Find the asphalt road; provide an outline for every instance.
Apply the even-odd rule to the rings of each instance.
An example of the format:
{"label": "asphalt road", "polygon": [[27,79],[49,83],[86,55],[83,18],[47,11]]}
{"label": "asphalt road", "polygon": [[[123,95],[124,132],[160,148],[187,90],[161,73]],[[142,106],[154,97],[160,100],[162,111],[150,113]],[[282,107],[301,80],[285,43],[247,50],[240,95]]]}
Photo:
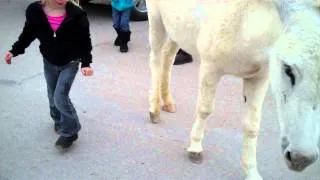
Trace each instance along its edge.
{"label": "asphalt road", "polygon": [[[93,4],[85,7],[90,19],[93,45],[93,59],[94,77],[84,77],[79,73],[76,78],[71,93],[71,98],[77,110],[82,125],[82,129],[79,134],[79,139],[68,152],[60,153],[54,147],[54,143],[58,137],[53,130],[53,123],[50,118],[43,69],[42,59],[38,49],[39,42],[35,41],[27,50],[25,54],[14,59],[11,67],[0,62],[0,180],[34,180],[65,179],[69,180],[108,179],[132,179],[145,180],[162,179],[183,180],[187,179],[238,180],[244,178],[241,168],[240,157],[242,138],[240,119],[240,107],[242,103],[242,83],[241,79],[229,76],[224,77],[218,87],[216,98],[216,112],[208,120],[204,142],[204,162],[200,165],[193,164],[187,159],[185,151],[188,146],[189,135],[195,115],[195,109],[197,94],[198,62],[174,67],[172,81],[172,89],[177,105],[177,114],[161,113],[162,123],[156,125],[149,123],[148,104],[148,92],[150,84],[148,33],[148,22],[131,22],[132,34],[132,39],[129,44],[130,52],[122,55],[113,44],[115,33],[112,27],[110,7]],[[280,153],[280,145],[278,139],[279,131],[274,102],[269,91],[263,109],[261,133],[259,137],[258,150],[258,159],[259,169],[263,177],[267,180],[300,180],[304,179],[313,180],[320,180],[320,166],[318,162],[301,173],[294,173],[287,168]],[[24,10],[30,1],[12,0],[0,0],[0,52],[1,58],[19,35],[24,22]]]}

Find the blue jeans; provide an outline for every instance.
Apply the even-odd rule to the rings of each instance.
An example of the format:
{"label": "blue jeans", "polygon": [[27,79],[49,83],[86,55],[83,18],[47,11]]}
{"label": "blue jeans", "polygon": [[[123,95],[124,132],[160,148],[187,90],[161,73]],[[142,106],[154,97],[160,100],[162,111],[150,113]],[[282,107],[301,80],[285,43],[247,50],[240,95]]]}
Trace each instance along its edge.
{"label": "blue jeans", "polygon": [[54,122],[61,125],[61,128],[59,133],[61,136],[68,137],[72,136],[77,133],[81,128],[81,126],[75,109],[69,97],[69,94],[72,84],[79,69],[79,62],[74,61],[64,66],[57,66],[52,64],[44,59],[44,73],[47,85],[47,90],[49,102],[50,112],[51,117],[53,118]]}
{"label": "blue jeans", "polygon": [[113,8],[112,9],[112,13],[113,27],[116,29],[118,29],[123,32],[128,32],[130,29],[129,23],[130,21],[131,12],[132,8],[127,9],[123,11],[118,11],[117,9]]}

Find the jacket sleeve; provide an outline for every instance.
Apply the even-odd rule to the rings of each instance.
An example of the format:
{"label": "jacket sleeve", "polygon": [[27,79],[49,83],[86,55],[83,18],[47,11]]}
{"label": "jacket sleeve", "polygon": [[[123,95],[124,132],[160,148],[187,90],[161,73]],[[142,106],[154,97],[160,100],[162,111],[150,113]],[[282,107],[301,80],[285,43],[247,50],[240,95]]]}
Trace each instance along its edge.
{"label": "jacket sleeve", "polygon": [[91,55],[92,47],[91,36],[90,32],[89,21],[86,15],[83,15],[81,19],[81,34],[80,39],[81,37],[80,49],[81,50],[77,52],[80,52],[81,62],[81,67],[90,67],[90,63],[92,63],[92,53]]}
{"label": "jacket sleeve", "polygon": [[10,51],[13,55],[14,57],[24,53],[26,48],[30,45],[32,41],[34,41],[36,37],[36,33],[33,25],[30,18],[31,18],[31,10],[30,6],[29,6],[26,11],[26,20],[24,25],[23,30],[20,35],[18,39],[13,45],[11,50]]}

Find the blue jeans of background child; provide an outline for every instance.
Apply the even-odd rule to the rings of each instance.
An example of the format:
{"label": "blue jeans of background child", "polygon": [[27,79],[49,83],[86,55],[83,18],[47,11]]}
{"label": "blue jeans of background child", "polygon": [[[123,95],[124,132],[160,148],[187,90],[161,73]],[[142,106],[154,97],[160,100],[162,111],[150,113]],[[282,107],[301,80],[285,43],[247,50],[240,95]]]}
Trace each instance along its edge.
{"label": "blue jeans of background child", "polygon": [[129,8],[125,10],[121,11],[118,10],[114,8],[112,8],[112,13],[113,27],[116,29],[118,29],[123,32],[128,32],[130,29],[129,25],[131,13],[132,8]]}
{"label": "blue jeans of background child", "polygon": [[50,112],[51,117],[53,118],[54,122],[61,125],[61,128],[59,133],[61,136],[68,137],[75,135],[81,128],[81,126],[75,109],[69,98],[69,94],[72,84],[79,69],[79,62],[73,61],[68,64],[64,66],[57,66],[52,64],[44,59],[44,73],[47,85],[47,90],[49,102]]}

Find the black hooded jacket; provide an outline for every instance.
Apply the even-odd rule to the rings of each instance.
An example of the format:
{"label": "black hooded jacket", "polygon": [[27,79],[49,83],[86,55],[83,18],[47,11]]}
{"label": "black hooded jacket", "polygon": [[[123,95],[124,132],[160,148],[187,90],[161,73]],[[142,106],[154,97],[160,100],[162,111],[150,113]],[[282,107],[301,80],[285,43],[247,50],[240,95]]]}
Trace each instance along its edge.
{"label": "black hooded jacket", "polygon": [[26,10],[26,21],[23,30],[18,39],[13,45],[10,51],[14,57],[25,52],[25,49],[37,38],[40,42],[39,48],[41,53],[46,60],[55,65],[60,66],[66,65],[71,61],[77,60],[82,62],[81,67],[89,67],[92,60],[92,53],[91,55],[92,47],[89,26],[87,15],[81,8],[69,2],[66,5],[66,17],[55,33],[50,25],[44,12],[40,1],[36,1],[29,5]]}

